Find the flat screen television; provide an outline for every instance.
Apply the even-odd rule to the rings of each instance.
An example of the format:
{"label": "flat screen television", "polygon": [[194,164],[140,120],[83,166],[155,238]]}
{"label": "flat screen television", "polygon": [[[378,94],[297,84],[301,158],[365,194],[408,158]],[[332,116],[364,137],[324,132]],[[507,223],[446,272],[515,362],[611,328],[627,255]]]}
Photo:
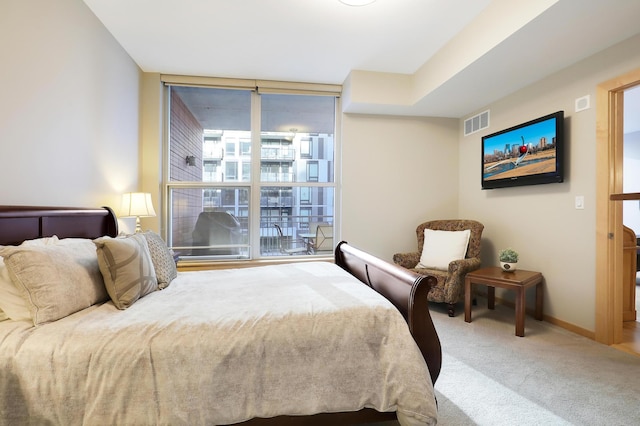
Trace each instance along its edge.
{"label": "flat screen television", "polygon": [[481,179],[482,189],[486,189],[563,182],[564,178],[564,111],[559,111],[486,136],[482,137],[482,172]]}

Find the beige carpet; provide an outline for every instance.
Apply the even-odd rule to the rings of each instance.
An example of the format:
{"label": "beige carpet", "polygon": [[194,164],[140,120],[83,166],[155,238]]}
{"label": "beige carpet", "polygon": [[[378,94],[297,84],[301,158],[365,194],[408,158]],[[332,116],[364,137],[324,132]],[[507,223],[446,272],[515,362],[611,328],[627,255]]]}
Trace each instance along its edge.
{"label": "beige carpet", "polygon": [[432,314],[443,345],[443,363],[441,375],[435,386],[439,404],[439,425],[613,425],[640,425],[640,358],[614,349],[528,316],[526,320],[525,337],[515,337],[514,308],[498,304],[495,311],[486,310],[486,299],[479,297],[478,306],[474,306],[472,323],[464,323],[463,306],[458,306],[458,314],[453,318],[448,317],[444,305],[432,305]]}

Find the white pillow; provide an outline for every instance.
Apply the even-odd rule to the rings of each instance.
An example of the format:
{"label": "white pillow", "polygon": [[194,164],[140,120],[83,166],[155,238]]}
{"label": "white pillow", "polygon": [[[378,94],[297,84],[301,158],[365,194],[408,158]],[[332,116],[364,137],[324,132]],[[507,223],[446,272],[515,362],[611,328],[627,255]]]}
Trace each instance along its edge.
{"label": "white pillow", "polygon": [[30,312],[34,326],[57,320],[97,303],[107,301],[108,295],[99,268],[95,246],[91,240],[78,240],[71,244],[51,244],[31,246],[31,245],[12,247],[7,246],[0,248],[0,253],[3,257],[12,282],[24,300]]}
{"label": "white pillow", "polygon": [[26,240],[22,242],[21,246],[34,247],[39,247],[58,244],[60,240],[58,238],[55,234],[54,236],[50,237],[46,237],[30,240]]}
{"label": "white pillow", "polygon": [[[0,321],[7,319],[20,320],[32,320],[31,313],[25,301],[17,287],[13,283],[5,264],[3,257],[0,256]],[[43,246],[55,244],[59,241],[56,236],[24,241],[20,246]]]}
{"label": "white pillow", "polygon": [[424,231],[424,242],[423,249],[420,260],[416,268],[448,270],[448,266],[451,261],[465,258],[470,235],[470,230],[458,231],[445,231],[426,229]]}
{"label": "white pillow", "polygon": [[32,320],[31,314],[18,288],[14,285],[4,262],[3,257],[0,256],[0,308],[7,317],[16,320]]}

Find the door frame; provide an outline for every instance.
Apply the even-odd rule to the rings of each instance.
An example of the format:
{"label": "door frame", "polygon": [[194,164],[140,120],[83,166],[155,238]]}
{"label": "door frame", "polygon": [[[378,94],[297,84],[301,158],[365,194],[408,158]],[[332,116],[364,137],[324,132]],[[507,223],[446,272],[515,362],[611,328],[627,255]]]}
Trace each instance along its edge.
{"label": "door frame", "polygon": [[596,259],[596,306],[595,337],[596,341],[609,345],[622,342],[623,308],[623,282],[622,278],[623,258],[623,227],[622,202],[611,200],[611,194],[620,194],[623,190],[623,134],[624,90],[640,84],[640,68],[602,83],[596,87]]}

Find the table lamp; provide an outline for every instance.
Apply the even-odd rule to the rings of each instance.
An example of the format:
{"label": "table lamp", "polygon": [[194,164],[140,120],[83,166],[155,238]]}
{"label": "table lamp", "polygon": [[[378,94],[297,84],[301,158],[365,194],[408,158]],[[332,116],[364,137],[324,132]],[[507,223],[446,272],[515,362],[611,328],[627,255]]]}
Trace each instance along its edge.
{"label": "table lamp", "polygon": [[140,223],[140,217],[155,217],[156,215],[152,202],[151,195],[150,193],[132,192],[123,194],[122,200],[121,211],[123,217],[136,217],[136,225],[135,232],[138,233],[142,231]]}

